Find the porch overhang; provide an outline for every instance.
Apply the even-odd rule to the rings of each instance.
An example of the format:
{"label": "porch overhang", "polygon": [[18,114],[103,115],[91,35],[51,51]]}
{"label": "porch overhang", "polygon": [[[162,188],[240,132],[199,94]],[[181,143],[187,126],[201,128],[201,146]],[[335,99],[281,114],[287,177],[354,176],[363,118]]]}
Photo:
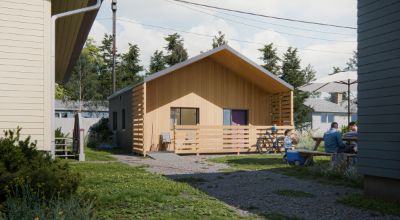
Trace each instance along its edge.
{"label": "porch overhang", "polygon": [[[76,61],[79,56],[97,14],[98,10],[95,10],[84,13],[74,15],[58,19],[56,25],[56,71],[55,78],[56,82],[62,84],[68,81],[73,67],[75,65]],[[81,8],[87,7],[96,3],[96,0],[52,0],[52,15]]]}

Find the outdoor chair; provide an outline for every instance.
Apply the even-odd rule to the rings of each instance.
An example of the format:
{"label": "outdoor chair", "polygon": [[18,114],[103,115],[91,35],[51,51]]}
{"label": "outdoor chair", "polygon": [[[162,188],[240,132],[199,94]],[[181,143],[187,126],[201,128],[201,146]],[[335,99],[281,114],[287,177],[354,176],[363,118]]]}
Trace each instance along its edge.
{"label": "outdoor chair", "polygon": [[168,150],[168,146],[171,142],[171,140],[170,133],[168,132],[164,132],[160,135],[160,139],[162,150]]}

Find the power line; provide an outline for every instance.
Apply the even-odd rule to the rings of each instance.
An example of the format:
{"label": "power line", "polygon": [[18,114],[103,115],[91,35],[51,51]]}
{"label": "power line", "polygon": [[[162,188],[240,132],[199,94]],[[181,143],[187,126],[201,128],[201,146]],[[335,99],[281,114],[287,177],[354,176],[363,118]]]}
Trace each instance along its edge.
{"label": "power line", "polygon": [[309,24],[324,26],[334,27],[336,28],[351,29],[355,30],[358,28],[347,26],[339,25],[323,23],[311,21],[302,20],[286,18],[279,17],[266,15],[250,12],[243,11],[225,8],[214,6],[203,4],[197,3],[181,0],[174,0],[172,1],[180,2],[186,4],[188,4],[200,6],[210,8],[227,11],[243,14],[245,14],[255,16],[268,18],[272,19],[289,21],[294,22]]}
{"label": "power line", "polygon": [[[212,38],[216,37],[213,35],[205,34],[187,31],[182,30],[168,27],[165,27],[157,25],[143,23],[137,22],[129,19],[121,18],[117,18],[117,20],[123,21],[134,24],[139,25],[160,29],[171,31],[188,34],[200,36],[203,37]],[[326,50],[319,50],[315,49],[305,48],[296,47],[297,49],[315,52],[331,53],[336,54],[352,54],[352,52],[345,52]],[[239,42],[243,43],[252,44],[265,45],[265,43],[251,41],[232,38],[229,38],[226,40],[231,41]],[[287,48],[291,46],[289,46],[274,44],[274,46],[283,48]],[[97,20],[107,20],[112,18],[97,18]]]}
{"label": "power line", "polygon": [[[209,11],[218,13],[230,16],[248,20],[266,24],[272,25],[280,27],[288,28],[293,29],[305,31],[316,32],[320,33],[336,35],[349,36],[354,36],[354,34],[344,33],[333,32],[327,31],[323,31],[312,29],[305,28],[287,25],[278,24],[264,21],[263,20],[255,19],[247,17],[236,15],[217,10],[213,10],[211,9],[198,6],[193,6],[195,7],[204,9]],[[173,4],[179,5],[183,7],[184,6],[176,3]],[[171,3],[173,3],[169,0],[164,0]]]}
{"label": "power line", "polygon": [[[226,20],[240,24],[258,29],[263,30],[266,28],[258,26],[235,20],[233,19],[221,17],[217,15],[211,14],[191,7],[178,4],[177,5],[188,8],[188,9],[192,10],[205,14],[216,17],[221,19]],[[283,32],[274,30],[275,32],[286,35],[292,36],[305,38],[324,41],[340,42],[355,43],[355,41],[343,41],[331,39],[322,38],[316,37],[308,36],[292,33]],[[173,3],[168,0],[165,0],[171,3]],[[174,1],[176,0],[171,0]]]}

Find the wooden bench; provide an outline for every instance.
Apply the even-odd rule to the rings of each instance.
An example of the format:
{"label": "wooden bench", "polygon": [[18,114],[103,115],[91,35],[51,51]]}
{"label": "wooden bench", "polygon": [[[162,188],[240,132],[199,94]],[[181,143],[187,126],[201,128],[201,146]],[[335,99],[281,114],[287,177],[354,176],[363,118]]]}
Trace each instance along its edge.
{"label": "wooden bench", "polygon": [[[305,158],[305,162],[304,165],[307,166],[312,165],[314,156],[328,156],[332,157],[335,153],[320,152],[321,151],[302,149],[296,149],[297,152],[299,152],[301,156]],[[347,163],[349,163],[351,158],[354,158],[356,155],[357,154],[341,153],[346,159]]]}

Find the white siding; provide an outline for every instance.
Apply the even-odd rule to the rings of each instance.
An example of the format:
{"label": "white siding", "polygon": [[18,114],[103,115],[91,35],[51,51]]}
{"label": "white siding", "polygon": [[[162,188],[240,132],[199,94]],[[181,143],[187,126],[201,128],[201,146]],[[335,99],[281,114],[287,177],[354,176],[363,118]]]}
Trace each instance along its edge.
{"label": "white siding", "polygon": [[7,129],[14,129],[18,126],[22,128],[23,137],[30,135],[32,140],[37,140],[39,149],[46,150],[50,150],[50,119],[51,115],[50,104],[51,97],[50,92],[50,26],[51,6],[49,0],[0,0],[0,131]]}
{"label": "white siding", "polygon": [[321,135],[325,132],[330,128],[331,122],[321,122],[321,114],[333,114],[334,116],[333,121],[338,123],[340,128],[343,126],[347,126],[348,122],[348,120],[347,113],[323,113],[316,112],[312,113],[312,129],[315,133],[317,135]]}

